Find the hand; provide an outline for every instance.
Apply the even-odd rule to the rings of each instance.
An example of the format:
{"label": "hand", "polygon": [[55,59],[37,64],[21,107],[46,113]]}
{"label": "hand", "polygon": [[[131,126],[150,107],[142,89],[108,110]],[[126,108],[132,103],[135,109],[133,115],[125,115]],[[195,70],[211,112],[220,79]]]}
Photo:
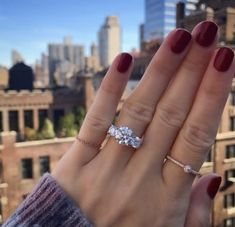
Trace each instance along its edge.
{"label": "hand", "polygon": [[[96,226],[147,226],[172,227],[193,226],[191,218],[194,217],[192,213],[196,206],[194,192],[191,187],[195,176],[185,173],[179,166],[168,160],[164,162],[166,154],[183,163],[191,165],[197,172],[203,163],[215,138],[220,119],[231,85],[235,69],[234,52],[226,47],[215,51],[217,40],[217,27],[214,23],[206,21],[196,26],[191,34],[185,30],[179,29],[175,30],[169,34],[153,58],[139,84],[125,102],[116,123],[117,126],[128,126],[140,137],[144,135],[143,145],[137,150],[117,143],[114,139],[110,138],[101,150],[90,144],[101,145],[114,118],[118,103],[133,68],[133,61],[131,55],[125,54],[118,55],[104,78],[94,102],[87,114],[78,136],[91,145],[76,141],[59,163],[52,174],[68,194],[75,200],[82,210]],[[205,189],[207,186],[216,192],[220,183],[210,185],[208,180],[204,182],[202,177],[202,183],[195,187],[209,199],[209,195]],[[194,226],[201,226],[204,222],[199,220]],[[203,221],[208,222],[208,217]],[[206,199],[203,204],[207,204]]]}

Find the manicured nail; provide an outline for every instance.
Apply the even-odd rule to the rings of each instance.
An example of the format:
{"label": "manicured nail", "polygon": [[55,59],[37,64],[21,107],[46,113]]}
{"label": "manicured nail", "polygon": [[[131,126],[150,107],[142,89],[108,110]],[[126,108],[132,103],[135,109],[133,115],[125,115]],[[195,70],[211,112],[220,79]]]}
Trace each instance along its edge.
{"label": "manicured nail", "polygon": [[209,46],[213,43],[217,34],[218,28],[218,26],[214,23],[210,21],[206,21],[202,23],[201,23],[197,31],[196,36],[196,40],[198,44],[204,47],[208,47]]}
{"label": "manicured nail", "polygon": [[189,43],[192,37],[190,33],[188,31],[181,29],[177,29],[179,30],[176,30],[172,37],[171,48],[171,50],[175,53],[179,53],[183,52]]}
{"label": "manicured nail", "polygon": [[132,62],[133,58],[130,54],[126,53],[122,53],[120,56],[119,62],[117,68],[117,70],[121,73],[125,73],[129,68]]}
{"label": "manicured nail", "polygon": [[223,72],[227,71],[230,67],[233,61],[234,56],[234,52],[230,48],[224,47],[222,48],[220,48],[215,57],[214,64],[214,66],[218,71]]}
{"label": "manicured nail", "polygon": [[211,199],[215,199],[214,198],[219,189],[219,187],[221,183],[222,178],[220,177],[216,177],[212,179],[208,186],[207,191],[208,194]]}

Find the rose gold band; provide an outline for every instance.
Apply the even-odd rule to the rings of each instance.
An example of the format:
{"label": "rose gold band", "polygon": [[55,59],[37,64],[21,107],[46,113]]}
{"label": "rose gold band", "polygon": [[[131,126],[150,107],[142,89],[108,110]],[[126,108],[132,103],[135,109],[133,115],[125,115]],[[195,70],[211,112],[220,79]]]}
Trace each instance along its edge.
{"label": "rose gold band", "polygon": [[76,137],[77,141],[78,141],[83,144],[92,148],[98,149],[99,150],[101,146],[97,144],[87,141],[83,139],[79,138],[78,134]]}

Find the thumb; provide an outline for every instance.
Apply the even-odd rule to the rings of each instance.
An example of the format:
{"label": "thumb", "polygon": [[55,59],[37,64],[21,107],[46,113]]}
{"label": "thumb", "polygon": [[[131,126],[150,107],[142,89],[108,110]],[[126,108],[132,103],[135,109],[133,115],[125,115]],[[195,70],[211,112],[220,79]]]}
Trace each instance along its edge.
{"label": "thumb", "polygon": [[212,206],[213,200],[215,196],[218,191],[221,181],[221,177],[215,174],[210,174],[203,176],[198,179],[198,180],[193,186],[191,194],[189,206],[185,224],[185,227],[209,227],[210,225],[210,213]]}

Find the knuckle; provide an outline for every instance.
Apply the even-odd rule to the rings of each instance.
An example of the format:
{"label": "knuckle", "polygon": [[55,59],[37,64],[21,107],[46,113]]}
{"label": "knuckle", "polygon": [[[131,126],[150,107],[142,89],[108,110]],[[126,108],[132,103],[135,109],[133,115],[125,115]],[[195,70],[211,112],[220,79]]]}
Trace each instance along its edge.
{"label": "knuckle", "polygon": [[198,153],[203,153],[203,154],[210,149],[214,142],[214,137],[211,132],[207,129],[206,129],[201,126],[194,124],[190,123],[186,123],[182,131],[183,134],[182,134],[184,141],[191,151],[194,151]]}
{"label": "knuckle", "polygon": [[174,106],[159,105],[157,108],[156,113],[159,117],[160,120],[166,125],[172,128],[180,128],[182,125],[186,117],[186,113],[182,110],[181,109]]}
{"label": "knuckle", "polygon": [[123,105],[122,109],[123,115],[127,115],[132,119],[134,119],[145,123],[146,124],[150,123],[152,119],[154,111],[154,108],[149,105],[137,101],[131,100],[126,100]]}
{"label": "knuckle", "polygon": [[93,129],[96,129],[104,131],[107,130],[108,124],[107,120],[102,116],[101,116],[96,113],[97,114],[87,114],[86,119],[86,121],[85,121],[87,125]]}
{"label": "knuckle", "polygon": [[185,59],[183,67],[188,71],[191,72],[197,72],[202,70],[206,64],[205,58],[201,57],[194,58],[196,57],[194,56],[190,57],[189,57]]}
{"label": "knuckle", "polygon": [[172,73],[171,67],[167,67],[169,66],[164,63],[166,62],[162,62],[158,60],[154,59],[153,58],[153,62],[155,70],[158,74],[165,75],[171,75]]}

